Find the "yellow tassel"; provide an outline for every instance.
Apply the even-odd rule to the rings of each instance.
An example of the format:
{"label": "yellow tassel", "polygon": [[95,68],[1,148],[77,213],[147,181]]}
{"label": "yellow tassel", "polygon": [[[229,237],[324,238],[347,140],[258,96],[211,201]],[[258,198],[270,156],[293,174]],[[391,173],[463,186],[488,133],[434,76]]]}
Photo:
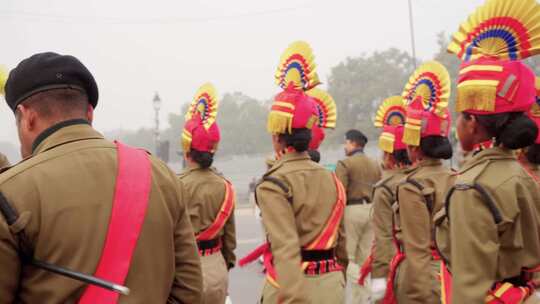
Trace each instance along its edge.
{"label": "yellow tassel", "polygon": [[187,152],[190,151],[191,147],[191,143],[192,141],[191,137],[190,137],[185,134],[183,134],[181,139],[181,143],[183,150],[183,152]]}
{"label": "yellow tassel", "polygon": [[379,137],[379,148],[383,151],[389,153],[393,153],[394,149],[394,142],[395,140],[393,135],[384,133]]}
{"label": "yellow tassel", "polygon": [[496,97],[497,91],[497,86],[465,86],[459,87],[459,85],[457,89],[456,112],[462,112],[468,110],[486,111],[491,112],[495,110]]}
{"label": "yellow tassel", "polygon": [[408,145],[415,146],[419,146],[420,144],[421,131],[419,127],[413,126],[406,124],[405,127],[402,141],[406,144]]}
{"label": "yellow tassel", "polygon": [[292,120],[293,116],[292,114],[275,111],[271,111],[268,117],[267,125],[267,129],[269,133],[274,134],[279,134],[292,133]]}

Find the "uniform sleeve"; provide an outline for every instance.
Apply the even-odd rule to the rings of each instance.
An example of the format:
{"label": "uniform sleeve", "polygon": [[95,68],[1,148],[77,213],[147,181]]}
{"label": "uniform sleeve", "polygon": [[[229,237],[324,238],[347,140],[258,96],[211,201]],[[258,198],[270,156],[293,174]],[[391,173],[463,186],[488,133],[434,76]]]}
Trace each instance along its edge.
{"label": "uniform sleeve", "polygon": [[375,249],[373,255],[373,265],[372,278],[386,278],[389,271],[389,264],[395,253],[395,249],[393,244],[392,223],[393,211],[392,207],[393,201],[393,195],[385,187],[379,187],[374,190],[373,207],[373,226],[375,237]]}
{"label": "uniform sleeve", "polygon": [[[427,208],[426,203],[419,189],[409,184],[404,184],[398,188],[399,212],[404,250],[407,256],[404,263],[408,264],[404,268],[402,289],[407,299],[407,303],[427,303],[432,295],[430,289],[432,277],[431,273],[432,267],[430,266],[432,258],[431,249],[431,216]],[[457,302],[456,303],[471,303],[471,302]]]}
{"label": "uniform sleeve", "polygon": [[495,281],[496,275],[497,258],[499,249],[499,242],[497,228],[494,222],[493,216],[480,196],[475,190],[456,190],[451,198],[449,209],[451,249],[451,269],[453,276],[452,298],[454,303],[483,303],[487,293]]}
{"label": "uniform sleeve", "polygon": [[348,171],[343,161],[339,161],[336,166],[336,174],[338,178],[342,183],[344,187],[344,189],[348,190],[349,182]]}
{"label": "uniform sleeve", "polygon": [[20,258],[17,252],[17,244],[3,216],[0,215],[0,264],[2,268],[0,272],[0,303],[4,304],[13,303],[15,302],[15,295],[18,288],[19,279],[21,268]]}
{"label": "uniform sleeve", "polygon": [[231,214],[224,227],[224,234],[222,239],[223,243],[223,247],[222,252],[227,265],[227,268],[230,269],[234,267],[236,262],[236,257],[234,251],[236,248],[236,242],[235,223],[235,219],[234,208]]}
{"label": "uniform sleeve", "polygon": [[349,258],[348,258],[346,242],[345,225],[345,221],[344,217],[343,217],[340,224],[338,232],[338,237],[336,251],[336,255],[338,263],[344,268],[345,273],[349,262]]}
{"label": "uniform sleeve", "polygon": [[301,268],[300,244],[295,221],[293,210],[283,190],[276,185],[270,182],[263,182],[256,190],[257,199],[261,210],[263,224],[267,233],[273,256],[275,268],[279,285],[279,299],[281,304],[298,303],[308,303],[309,299],[304,274]]}
{"label": "uniform sleeve", "polygon": [[177,182],[178,201],[180,212],[176,225],[174,236],[175,248],[175,276],[168,303],[200,303],[202,299],[202,275],[200,261],[192,227],[189,218],[185,203],[182,196],[184,191],[181,182]]}

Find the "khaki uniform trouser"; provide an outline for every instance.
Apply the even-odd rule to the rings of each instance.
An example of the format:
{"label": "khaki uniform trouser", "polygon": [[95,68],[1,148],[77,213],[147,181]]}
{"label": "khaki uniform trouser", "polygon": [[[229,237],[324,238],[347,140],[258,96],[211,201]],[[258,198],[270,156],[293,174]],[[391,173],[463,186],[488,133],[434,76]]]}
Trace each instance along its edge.
{"label": "khaki uniform trouser", "polygon": [[[345,300],[345,281],[342,270],[319,275],[305,275],[306,283],[306,287],[310,296],[309,304],[344,304]],[[278,304],[278,300],[279,290],[265,280],[265,281],[260,302],[262,304]]]}
{"label": "khaki uniform trouser", "polygon": [[224,304],[227,296],[228,284],[228,272],[225,261],[221,252],[210,255],[201,257],[201,263],[203,278],[203,304]]}
{"label": "khaki uniform trouser", "polygon": [[[431,290],[429,299],[423,300],[423,303],[436,304],[441,303],[441,288],[440,273],[441,261],[432,260],[430,264],[431,272],[431,280],[429,285],[424,287]],[[406,258],[398,267],[396,274],[396,278],[394,282],[394,289],[397,301],[398,304],[406,303],[409,297],[405,293],[405,291],[399,286],[403,286],[403,282],[408,279],[403,275],[405,270],[404,268],[407,267],[407,263]]]}
{"label": "khaki uniform trouser", "polygon": [[360,205],[350,205],[346,207],[344,216],[346,237],[347,250],[349,261],[349,265],[347,271],[347,280],[352,292],[352,303],[369,303],[371,296],[370,278],[366,278],[364,286],[359,285],[357,282],[359,278],[359,270],[364,261],[369,257],[374,236],[371,221],[372,204],[364,204]]}

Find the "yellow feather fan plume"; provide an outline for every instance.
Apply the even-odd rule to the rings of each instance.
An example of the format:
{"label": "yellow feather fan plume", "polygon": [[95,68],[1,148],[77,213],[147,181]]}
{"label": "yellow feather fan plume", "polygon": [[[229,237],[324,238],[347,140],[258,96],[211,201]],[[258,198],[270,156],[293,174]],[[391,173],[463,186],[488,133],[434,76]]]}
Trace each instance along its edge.
{"label": "yellow feather fan plume", "polygon": [[448,52],[456,54],[462,61],[469,61],[484,57],[488,57],[501,59],[520,60],[540,53],[540,4],[535,0],[488,0],[484,5],[480,7],[464,22],[453,36],[452,40],[448,47]]}
{"label": "yellow feather fan plume", "polygon": [[215,87],[210,83],[206,83],[198,89],[185,117],[185,121],[188,122],[197,111],[200,115],[204,126],[207,131],[215,121],[217,116],[217,112],[219,104]]}
{"label": "yellow feather fan plume", "polygon": [[386,125],[392,126],[403,125],[405,124],[406,114],[406,106],[402,96],[393,96],[384,100],[379,107],[376,114],[374,123],[375,127],[381,128]]}
{"label": "yellow feather fan plume", "polygon": [[292,83],[297,89],[308,90],[315,87],[320,83],[316,70],[313,51],[308,43],[303,41],[295,41],[282,53],[279,64],[275,75],[276,83],[283,89],[287,88]]}
{"label": "yellow feather fan plume", "polygon": [[317,88],[313,88],[305,93],[314,99],[316,105],[318,116],[318,126],[322,128],[329,128],[333,129],[336,127],[337,117],[337,109],[336,104],[332,96],[327,92],[323,90]]}

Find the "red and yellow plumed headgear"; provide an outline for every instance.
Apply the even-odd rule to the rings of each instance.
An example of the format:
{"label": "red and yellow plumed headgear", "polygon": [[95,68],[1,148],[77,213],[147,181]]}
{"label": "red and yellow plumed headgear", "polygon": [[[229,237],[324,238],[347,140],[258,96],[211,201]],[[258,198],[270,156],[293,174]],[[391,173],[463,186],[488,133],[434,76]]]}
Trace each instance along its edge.
{"label": "red and yellow plumed headgear", "polygon": [[[538,77],[537,76],[535,83],[536,92],[536,96],[535,101],[532,106],[528,113],[529,117],[535,122],[539,129],[540,129],[540,78]],[[536,144],[540,144],[540,131],[537,138],[535,142]]]}
{"label": "red and yellow plumed headgear", "polygon": [[311,129],[317,121],[317,112],[313,99],[306,95],[305,91],[310,90],[320,83],[315,69],[314,56],[310,47],[306,42],[298,41],[291,44],[282,55],[278,67],[276,74],[276,83],[284,90],[276,96],[275,96],[268,119],[267,126],[268,133],[277,134],[291,133],[292,129],[301,128],[306,128]]}
{"label": "red and yellow plumed headgear", "polygon": [[413,73],[404,89],[402,96],[407,106],[405,128],[403,138],[403,142],[408,145],[419,146],[421,138],[429,136],[448,136],[450,128],[451,120],[450,114],[448,110],[448,102],[450,95],[450,77],[446,68],[441,64],[435,61],[430,61],[423,64]]}
{"label": "red and yellow plumed headgear", "polygon": [[206,83],[198,89],[192,102],[189,107],[185,117],[185,123],[182,136],[182,144],[184,152],[188,152],[192,149],[204,152],[209,152],[214,153],[220,140],[220,132],[216,120],[217,112],[219,103],[217,97],[216,90],[212,84]]}
{"label": "red and yellow plumed headgear", "polygon": [[385,152],[392,153],[396,150],[401,150],[406,148],[406,145],[402,142],[403,137],[405,120],[406,120],[406,108],[402,96],[393,96],[384,100],[379,107],[376,114],[374,123],[375,127],[382,128],[383,131],[379,138],[379,148]]}
{"label": "red and yellow plumed headgear", "polygon": [[312,131],[312,138],[310,142],[309,149],[317,151],[325,137],[324,129],[328,128],[333,129],[336,127],[337,117],[337,109],[336,104],[334,100],[330,94],[323,90],[316,88],[314,88],[306,92],[307,95],[312,98],[316,108],[318,117],[318,122],[313,126]]}
{"label": "red and yellow plumed headgear", "polygon": [[460,27],[458,32],[453,35],[448,51],[455,54],[463,61],[458,78],[456,108],[457,112],[466,112],[479,115],[513,112],[523,112],[528,111],[535,99],[534,75],[530,68],[518,60],[540,53],[540,5],[534,0],[521,0],[517,1],[499,0],[488,0],[485,4],[477,9]]}

